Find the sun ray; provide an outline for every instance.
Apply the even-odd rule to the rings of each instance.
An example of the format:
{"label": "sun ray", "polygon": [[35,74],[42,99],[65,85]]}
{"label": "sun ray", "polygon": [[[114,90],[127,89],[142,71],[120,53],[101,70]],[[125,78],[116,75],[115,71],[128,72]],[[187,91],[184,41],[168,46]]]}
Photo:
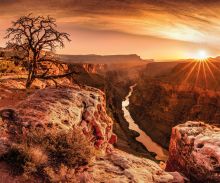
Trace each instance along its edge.
{"label": "sun ray", "polygon": [[196,78],[194,87],[196,87],[199,79],[200,69],[201,69],[201,65],[202,61],[201,63],[200,61],[198,66]]}
{"label": "sun ray", "polygon": [[210,62],[203,62],[205,63],[207,68],[208,68],[208,72],[209,71],[211,75],[214,80],[215,81],[216,81],[216,77],[215,76],[210,68],[210,65],[209,67]]}
{"label": "sun ray", "polygon": [[207,77],[206,73],[205,64],[207,62],[202,62],[203,76],[204,74],[205,84],[205,89],[207,89]]}
{"label": "sun ray", "polygon": [[219,72],[220,72],[220,70],[214,63],[210,62],[209,62],[211,66]]}
{"label": "sun ray", "polygon": [[[180,75],[184,73],[184,71],[187,71],[188,67],[189,69],[191,65],[195,63],[196,62],[191,62],[193,61],[189,62],[182,68],[176,72],[176,73],[174,78],[177,82],[179,77],[177,76]],[[181,84],[185,83],[183,82],[179,83]]]}
{"label": "sun ray", "polygon": [[194,62],[194,65],[189,72],[186,77],[183,81],[183,84],[185,84],[188,80],[192,73],[196,67],[198,63],[197,61],[195,64]]}
{"label": "sun ray", "polygon": [[[214,63],[213,63],[209,62],[213,69],[215,69],[219,74],[220,70]],[[219,79],[215,77],[215,82],[217,85],[217,87],[220,83],[220,80]]]}

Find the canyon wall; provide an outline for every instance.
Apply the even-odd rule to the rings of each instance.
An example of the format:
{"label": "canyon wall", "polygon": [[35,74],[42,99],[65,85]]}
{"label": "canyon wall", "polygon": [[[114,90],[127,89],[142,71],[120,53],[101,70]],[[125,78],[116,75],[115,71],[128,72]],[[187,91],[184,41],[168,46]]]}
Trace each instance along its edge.
{"label": "canyon wall", "polygon": [[[217,89],[220,85],[212,84],[215,81],[207,76],[209,84],[206,89],[204,86],[205,81],[201,72],[197,75],[198,69],[191,75],[189,74],[193,66],[196,63],[180,63],[170,70],[170,65],[167,70],[167,71],[154,77],[150,77],[147,69],[143,70],[140,74],[137,80],[137,84],[130,99],[130,112],[133,118],[144,131],[157,143],[168,149],[171,130],[174,126],[189,120],[197,120],[206,121],[207,123],[214,124],[219,123],[220,119],[220,93]],[[215,78],[218,78],[218,73],[216,69],[213,73]],[[163,64],[159,62],[159,66],[163,67]],[[198,83],[194,83],[197,77]],[[185,78],[189,75],[189,80]],[[187,67],[187,70],[182,69]],[[217,67],[220,64],[216,64]],[[156,65],[157,63],[151,64]]]}
{"label": "canyon wall", "polygon": [[189,89],[176,87],[169,84],[166,84],[157,80],[147,80],[142,79],[135,88],[130,100],[130,107],[129,107],[131,114],[140,127],[159,144],[168,149],[171,131],[172,127],[188,120],[199,120],[206,121],[213,124],[220,122],[220,102],[219,93],[215,92],[199,90],[191,90]]}
{"label": "canyon wall", "polygon": [[122,102],[125,98],[129,91],[129,87],[133,84],[134,79],[138,76],[139,68],[133,67],[126,69],[116,68],[113,70],[109,70],[109,66],[103,66],[101,72],[97,72],[98,71],[99,70],[95,68],[100,68],[100,64],[92,64],[95,72],[89,72],[86,68],[88,64],[70,64],[69,67],[70,69],[75,71],[80,74],[74,74],[72,78],[73,82],[82,85],[86,85],[98,88],[105,92],[106,96],[107,109],[108,113],[114,121],[114,133],[116,133],[118,137],[118,140],[116,144],[117,148],[118,148],[124,151],[138,155],[144,156],[149,158],[153,158],[152,154],[148,152],[144,146],[134,139],[139,135],[133,131],[129,130],[127,121],[124,119],[124,115],[122,109]]}

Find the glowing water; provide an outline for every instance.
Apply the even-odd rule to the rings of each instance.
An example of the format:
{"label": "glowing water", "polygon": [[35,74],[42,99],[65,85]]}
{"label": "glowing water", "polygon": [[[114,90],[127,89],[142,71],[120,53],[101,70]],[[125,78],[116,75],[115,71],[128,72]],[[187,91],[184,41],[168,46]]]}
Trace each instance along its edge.
{"label": "glowing water", "polygon": [[130,106],[129,105],[129,99],[132,93],[134,88],[137,85],[134,85],[130,87],[130,91],[126,98],[122,103],[122,109],[124,112],[124,116],[126,120],[129,124],[129,129],[133,130],[139,133],[140,134],[136,139],[136,140],[144,145],[149,152],[153,152],[157,154],[156,158],[157,160],[161,160],[166,161],[168,156],[168,152],[159,145],[152,140],[144,131],[142,131],[132,118],[130,114],[130,113],[126,107]]}

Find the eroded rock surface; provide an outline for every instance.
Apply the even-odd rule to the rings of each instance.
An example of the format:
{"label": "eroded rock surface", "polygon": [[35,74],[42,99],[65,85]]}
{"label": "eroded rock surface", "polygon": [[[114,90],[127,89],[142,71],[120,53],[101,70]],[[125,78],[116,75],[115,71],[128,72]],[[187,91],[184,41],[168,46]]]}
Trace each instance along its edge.
{"label": "eroded rock surface", "polygon": [[166,172],[159,167],[156,163],[148,159],[144,158],[139,158],[127,153],[126,153],[122,151],[116,150],[115,151],[105,157],[98,159],[92,168],[94,170],[91,172],[93,179],[94,182],[123,183],[131,182],[134,183],[172,183],[176,182],[180,183],[184,181],[182,176],[179,180],[174,178],[178,176],[174,176]]}
{"label": "eroded rock surface", "polygon": [[[88,165],[83,165],[74,169],[67,169],[67,167],[62,168],[62,173],[67,172],[67,175],[55,178],[59,175],[54,173],[54,179],[65,182],[72,182],[67,180],[66,177],[71,171],[73,182],[84,182],[89,183],[108,182],[128,182],[137,183],[145,182],[166,183],[183,182],[183,178],[177,174],[168,173],[163,170],[153,161],[143,158],[139,158],[133,155],[114,149],[111,144],[115,143],[117,138],[112,132],[112,120],[106,113],[105,98],[103,93],[99,90],[88,87],[83,88],[77,87],[72,87],[66,88],[50,88],[39,90],[11,108],[2,108],[0,111],[1,120],[0,121],[0,156],[6,154],[13,144],[14,144],[19,140],[21,144],[23,139],[30,129],[43,129],[44,133],[52,131],[57,133],[60,131],[70,131],[76,127],[81,130],[83,134],[87,137],[97,149],[103,150],[104,154],[97,156],[93,163]],[[10,168],[5,169],[3,172],[0,168],[0,174],[4,177],[3,181],[14,182],[11,180],[15,180],[18,182],[24,182],[25,180],[20,175],[15,177],[9,173]],[[31,180],[33,182],[41,182],[41,179]],[[42,153],[35,148],[35,153]]]}
{"label": "eroded rock surface", "polygon": [[184,124],[181,124],[173,128],[169,150],[169,158],[166,169],[170,171],[178,171],[183,173],[190,178],[192,182],[208,182],[215,183],[220,182],[220,128],[213,126],[208,125],[202,122],[189,121]]}
{"label": "eroded rock surface", "polygon": [[112,132],[112,127],[113,123],[110,117],[106,114],[104,94],[99,90],[91,88],[82,89],[78,87],[74,87],[70,88],[63,88],[57,89],[49,88],[38,91],[26,99],[13,108],[9,108],[1,109],[0,113],[1,117],[1,126],[0,143],[1,151],[5,151],[5,147],[10,146],[12,140],[20,128],[24,136],[31,126],[31,128],[41,128],[45,131],[50,131],[52,128],[58,131],[67,131],[72,129],[77,126],[82,129],[83,133],[87,136],[91,138],[91,140],[97,148],[108,149],[109,143],[115,143],[117,137]]}

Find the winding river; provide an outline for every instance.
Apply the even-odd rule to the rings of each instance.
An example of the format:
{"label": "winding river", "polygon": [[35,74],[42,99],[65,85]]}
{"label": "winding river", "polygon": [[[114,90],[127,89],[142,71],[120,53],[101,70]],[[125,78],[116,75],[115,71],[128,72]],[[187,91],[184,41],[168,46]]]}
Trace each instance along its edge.
{"label": "winding river", "polygon": [[122,103],[122,109],[124,113],[124,116],[126,120],[129,124],[129,129],[132,130],[133,130],[140,134],[137,138],[136,136],[136,140],[144,145],[149,152],[153,152],[156,153],[156,157],[154,157],[158,160],[166,161],[168,157],[168,151],[164,149],[159,145],[152,140],[144,131],[139,128],[139,127],[132,118],[128,109],[127,108],[129,105],[129,99],[132,94],[133,90],[136,85],[132,85],[134,86],[130,86],[130,90],[128,95],[127,95],[125,99]]}

